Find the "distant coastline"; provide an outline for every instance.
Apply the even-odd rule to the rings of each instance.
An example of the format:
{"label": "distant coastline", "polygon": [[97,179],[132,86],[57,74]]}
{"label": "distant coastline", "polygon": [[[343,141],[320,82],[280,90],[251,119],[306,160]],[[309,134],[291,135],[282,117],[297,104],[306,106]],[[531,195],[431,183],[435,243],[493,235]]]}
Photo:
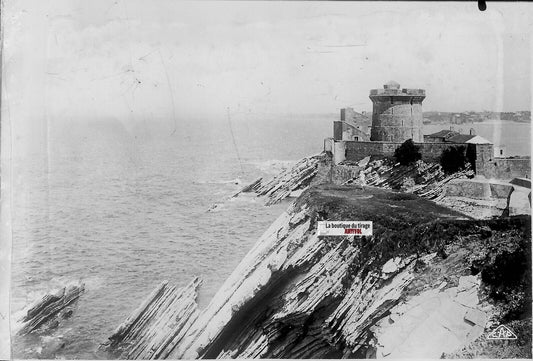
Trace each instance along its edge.
{"label": "distant coastline", "polygon": [[492,112],[488,111],[478,112],[471,111],[465,112],[449,112],[427,111],[423,113],[425,124],[463,124],[480,123],[488,121],[500,120],[505,121],[512,121],[520,123],[531,123],[531,111],[500,112]]}
{"label": "distant coastline", "polygon": [[[480,111],[448,112],[450,111],[423,111],[424,124],[461,124],[484,123],[498,121],[512,121],[518,123],[531,123],[531,111],[527,110],[520,110],[522,111],[506,112]],[[372,113],[371,111],[362,110],[358,114],[371,120]],[[304,115],[310,118],[316,118],[323,117],[325,114],[315,113]],[[327,113],[327,117],[338,118],[338,113]]]}

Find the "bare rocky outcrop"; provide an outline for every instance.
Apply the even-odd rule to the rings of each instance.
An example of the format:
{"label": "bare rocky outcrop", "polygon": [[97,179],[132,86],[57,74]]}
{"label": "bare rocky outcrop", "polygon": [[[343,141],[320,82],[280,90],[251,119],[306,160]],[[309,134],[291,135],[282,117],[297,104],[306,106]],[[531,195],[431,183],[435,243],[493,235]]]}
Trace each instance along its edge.
{"label": "bare rocky outcrop", "polygon": [[258,179],[249,185],[243,188],[242,192],[254,192],[259,196],[266,196],[266,205],[275,204],[288,197],[296,191],[298,196],[300,192],[308,187],[318,171],[318,163],[326,156],[323,152],[321,154],[304,158],[300,160],[293,166],[283,171],[268,181],[263,181],[263,179]]}
{"label": "bare rocky outcrop", "polygon": [[145,300],[114,332],[103,346],[110,353],[124,359],[153,359],[166,358],[175,345],[180,341],[192,323],[199,316],[196,302],[198,289],[201,283],[200,278],[195,278],[189,284],[182,288],[168,285],[167,281],[162,282]]}
{"label": "bare rocky outcrop", "polygon": [[[398,193],[374,188],[322,185],[310,188],[265,232],[207,306],[184,333],[171,341],[171,351],[158,357],[173,358],[286,358],[437,357],[455,352],[471,344],[497,323],[529,317],[531,267],[530,262],[530,217],[512,217],[490,220],[471,220],[458,213],[412,194]],[[316,233],[316,221],[325,220],[370,220],[374,222],[374,235],[370,237],[319,237]],[[521,262],[509,264],[509,260],[523,254]],[[511,296],[502,298],[501,292]]]}
{"label": "bare rocky outcrop", "polygon": [[[324,154],[304,159],[266,183],[259,179],[242,190],[267,197],[266,205],[276,203],[292,194],[303,192],[262,236],[223,285],[208,306],[196,316],[184,318],[188,324],[177,333],[165,331],[147,333],[141,338],[145,354],[122,353],[122,357],[141,358],[309,358],[422,357],[435,358],[468,352],[494,325],[531,319],[531,244],[530,217],[523,216],[478,220],[480,204],[474,204],[471,212],[459,207],[446,207],[445,185],[455,179],[473,177],[471,169],[449,175],[444,174],[439,165],[420,162],[406,167],[384,160],[360,162],[346,184],[339,186],[328,184],[328,173],[332,166]],[[320,220],[373,221],[373,237],[318,237],[315,224]],[[527,356],[532,343],[529,339],[517,352]],[[154,337],[165,340],[165,346],[145,346],[153,343]],[[168,322],[168,316],[157,315],[163,325]],[[131,345],[139,344],[139,339],[132,339]]]}
{"label": "bare rocky outcrop", "polygon": [[74,306],[79,297],[84,293],[85,287],[83,283],[77,283],[68,285],[53,291],[45,295],[22,312],[23,316],[18,320],[17,329],[17,335],[21,336],[46,329],[53,329],[58,327],[61,320],[70,317],[74,311]]}
{"label": "bare rocky outcrop", "polygon": [[[468,167],[464,170],[451,174],[445,174],[439,164],[418,161],[408,166],[404,166],[387,159],[370,161],[363,165],[342,166],[355,169],[356,175],[349,178],[342,184],[356,184],[364,186],[372,186],[387,189],[393,189],[415,194],[457,211],[467,216],[478,219],[486,219],[495,217],[524,214],[531,214],[528,196],[529,189],[511,185],[507,182],[473,178],[474,172]],[[517,193],[513,189],[523,189],[522,193]]]}
{"label": "bare rocky outcrop", "polygon": [[[404,166],[381,160],[360,162],[345,185],[338,186],[327,183],[332,167],[325,154],[304,159],[265,184],[260,178],[244,189],[267,197],[267,204],[275,203],[292,194],[303,192],[263,235],[226,281],[207,307],[196,316],[186,319],[188,324],[175,336],[168,332],[146,333],[142,342],[149,344],[154,336],[165,340],[164,352],[144,354],[143,358],[305,358],[426,357],[435,358],[469,352],[490,329],[499,324],[531,319],[531,246],[530,216],[477,220],[480,206],[476,202],[470,213],[459,207],[446,207],[445,185],[454,179],[472,177],[470,169],[450,175],[444,174],[439,165],[419,162],[410,166]],[[373,237],[318,237],[315,224],[320,220],[373,221]],[[514,351],[530,356],[531,339]],[[147,351],[161,348],[143,346]]]}
{"label": "bare rocky outcrop", "polygon": [[380,159],[366,163],[358,176],[345,182],[345,184],[356,184],[372,186],[388,189],[395,189],[419,195],[421,197],[434,200],[442,198],[445,194],[445,185],[451,181],[457,179],[472,177],[474,173],[469,166],[464,170],[451,174],[445,174],[439,164],[420,161],[407,166],[384,159]]}

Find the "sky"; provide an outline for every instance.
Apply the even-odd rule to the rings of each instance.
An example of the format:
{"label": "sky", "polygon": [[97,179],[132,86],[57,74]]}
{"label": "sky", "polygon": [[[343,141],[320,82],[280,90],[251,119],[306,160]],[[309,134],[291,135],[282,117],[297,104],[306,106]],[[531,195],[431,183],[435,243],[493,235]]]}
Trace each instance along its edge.
{"label": "sky", "polygon": [[104,119],[110,117],[133,121],[143,119],[197,117],[207,116],[223,120],[227,111],[242,114],[281,114],[338,113],[339,108],[350,106],[358,110],[372,110],[368,91],[394,79],[406,88],[422,88],[426,90],[425,110],[455,111],[480,110],[506,111],[531,109],[531,5],[524,3],[488,3],[488,11],[480,12],[475,2],[456,3],[326,2],[210,2],[111,0],[33,0],[6,0],[3,8],[4,35],[2,101],[3,115],[19,121],[42,119]]}

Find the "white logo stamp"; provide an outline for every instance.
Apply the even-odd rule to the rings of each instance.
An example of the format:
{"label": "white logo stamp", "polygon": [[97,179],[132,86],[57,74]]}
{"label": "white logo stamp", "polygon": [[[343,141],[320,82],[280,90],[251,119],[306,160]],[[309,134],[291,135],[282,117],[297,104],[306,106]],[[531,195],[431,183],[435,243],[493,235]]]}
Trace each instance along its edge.
{"label": "white logo stamp", "polygon": [[503,325],[501,325],[489,333],[490,334],[486,337],[489,339],[500,340],[512,340],[517,339],[517,336],[507,327]]}

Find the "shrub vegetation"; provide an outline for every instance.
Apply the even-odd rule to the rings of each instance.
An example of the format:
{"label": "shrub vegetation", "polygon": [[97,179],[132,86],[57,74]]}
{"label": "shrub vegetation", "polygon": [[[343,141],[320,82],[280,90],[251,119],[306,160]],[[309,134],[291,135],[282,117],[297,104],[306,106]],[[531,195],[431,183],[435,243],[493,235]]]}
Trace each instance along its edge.
{"label": "shrub vegetation", "polygon": [[465,146],[454,146],[444,149],[440,157],[440,164],[444,172],[448,174],[454,173],[461,170],[465,168],[467,161],[465,153]]}
{"label": "shrub vegetation", "polygon": [[412,139],[409,139],[404,142],[395,150],[394,157],[396,161],[403,165],[408,165],[420,160],[422,156],[419,150],[420,147],[415,145]]}

